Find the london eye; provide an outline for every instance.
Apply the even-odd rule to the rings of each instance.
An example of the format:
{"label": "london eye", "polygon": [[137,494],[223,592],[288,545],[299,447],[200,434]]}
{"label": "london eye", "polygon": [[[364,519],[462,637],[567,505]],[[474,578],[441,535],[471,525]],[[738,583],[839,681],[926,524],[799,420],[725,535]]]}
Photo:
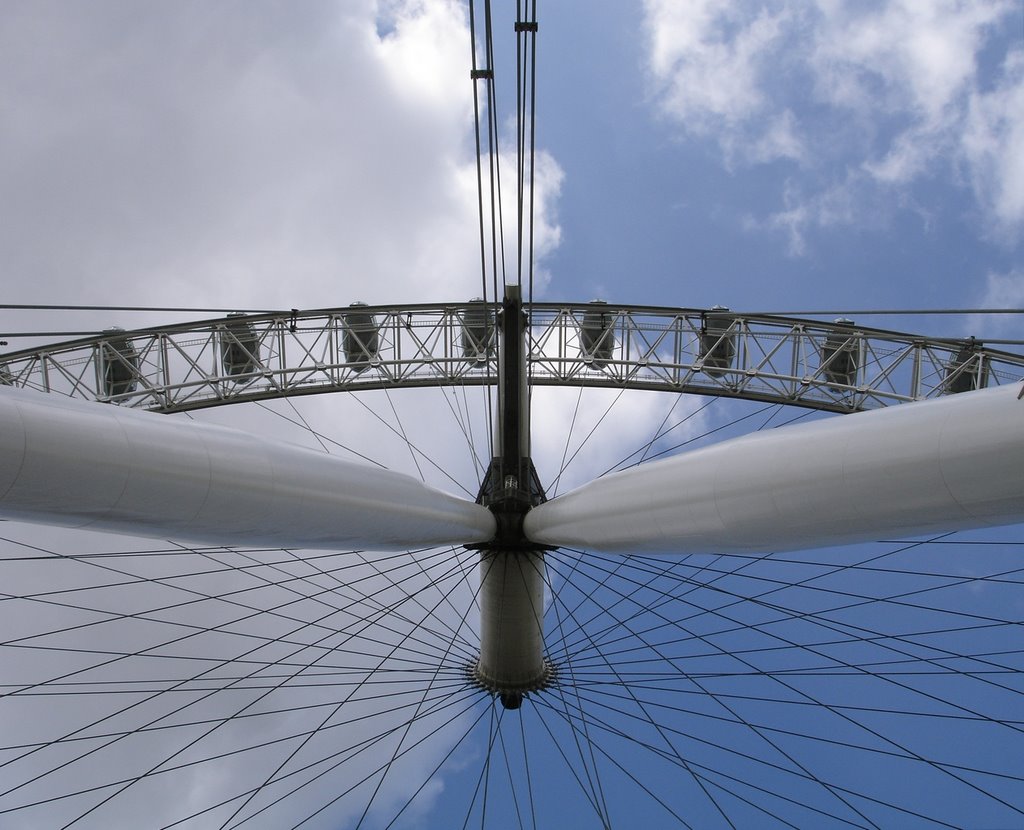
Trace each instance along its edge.
{"label": "london eye", "polygon": [[[474,102],[475,298],[375,303],[371,288],[327,307],[293,308],[27,304],[4,306],[7,321],[45,315],[53,332],[11,326],[0,362],[0,499],[4,617],[0,823],[13,827],[470,827],[1015,826],[1023,822],[1019,524],[1024,518],[1022,344],[1008,337],[899,330],[878,312],[822,314],[550,297],[536,271],[537,156],[533,132],[539,22],[535,4],[521,4],[505,35],[516,43],[514,152],[506,154],[491,4],[440,5],[472,40],[462,65]],[[381,44],[431,15],[422,9],[376,34]],[[116,314],[147,322],[123,327],[65,324]]]}

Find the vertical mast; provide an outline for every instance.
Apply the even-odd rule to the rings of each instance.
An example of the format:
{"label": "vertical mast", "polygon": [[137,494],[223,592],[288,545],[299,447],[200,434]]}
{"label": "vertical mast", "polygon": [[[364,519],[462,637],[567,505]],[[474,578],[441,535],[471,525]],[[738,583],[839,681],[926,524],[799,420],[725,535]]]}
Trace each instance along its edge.
{"label": "vertical mast", "polygon": [[526,323],[519,286],[506,286],[500,317],[498,399],[495,452],[478,500],[493,512],[498,523],[495,538],[481,547],[481,654],[474,671],[474,679],[485,688],[499,695],[505,708],[518,708],[525,693],[543,688],[550,680],[550,669],[543,653],[544,549],[529,542],[523,533],[523,517],[531,507],[545,500],[529,452],[529,412],[526,367]]}
{"label": "vertical mast", "polygon": [[[481,550],[481,654],[472,672],[475,682],[499,696],[505,708],[518,708],[525,693],[543,688],[549,682],[550,670],[544,658],[543,628],[544,572],[543,546],[529,543],[522,530],[525,514],[545,498],[530,457],[529,408],[526,337],[527,323],[523,310],[522,289],[526,270],[531,302],[533,289],[534,85],[532,81],[535,65],[536,3],[526,3],[526,20],[518,19],[524,10],[517,2],[517,193],[518,211],[517,244],[517,278],[514,285],[505,284],[498,326],[498,403],[494,434],[494,454],[477,500],[494,513],[497,529],[493,539],[476,547]],[[485,3],[485,51],[488,68],[481,70],[476,67],[475,20],[470,2],[470,27],[474,34],[472,79],[485,79],[488,85],[488,136],[491,152],[491,236],[495,298],[497,302],[498,241],[501,237],[500,199],[496,210],[494,196],[501,191],[496,148],[498,130],[492,66],[490,2]],[[484,190],[481,166],[479,109],[474,96],[477,131],[478,184],[481,215],[481,255],[484,278],[484,297],[487,293],[484,221]]]}

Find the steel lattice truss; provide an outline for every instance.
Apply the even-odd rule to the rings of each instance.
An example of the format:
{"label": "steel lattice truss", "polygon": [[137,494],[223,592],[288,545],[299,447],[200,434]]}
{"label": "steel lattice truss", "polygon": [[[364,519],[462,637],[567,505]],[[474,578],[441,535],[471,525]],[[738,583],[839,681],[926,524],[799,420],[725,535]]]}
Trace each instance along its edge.
{"label": "steel lattice truss", "polygon": [[[111,329],[98,336],[9,353],[0,358],[0,382],[50,392],[166,412],[208,407],[232,402],[336,391],[446,385],[487,385],[497,383],[496,307],[479,302],[446,305],[354,306],[324,310],[228,317],[196,323],[131,331]],[[592,304],[529,304],[529,382],[539,385],[577,385],[658,390],[735,397],[849,412],[1016,381],[1024,375],[1024,355],[989,349],[978,341],[928,338],[856,326],[848,322],[826,323],[767,315],[746,315],[719,309],[702,310]]]}

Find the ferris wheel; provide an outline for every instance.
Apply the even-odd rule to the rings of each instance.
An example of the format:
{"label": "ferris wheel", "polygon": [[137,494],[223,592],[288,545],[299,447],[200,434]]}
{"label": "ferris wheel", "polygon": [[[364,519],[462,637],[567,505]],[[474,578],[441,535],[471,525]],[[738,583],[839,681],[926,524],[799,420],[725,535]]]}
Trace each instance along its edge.
{"label": "ferris wheel", "polygon": [[[9,805],[36,789],[52,795],[7,810],[14,816],[61,802],[113,807],[134,789],[281,745],[281,767],[180,819],[196,823],[270,820],[328,782],[349,782],[337,803],[351,811],[352,796],[386,792],[431,731],[476,711],[492,719],[485,771],[500,757],[511,782],[493,804],[535,797],[504,746],[511,719],[536,716],[559,752],[571,738],[579,755],[563,761],[585,800],[598,797],[600,780],[623,777],[649,794],[652,811],[683,819],[692,812],[652,785],[665,770],[686,771],[727,823],[752,809],[767,820],[885,823],[877,809],[900,816],[929,813],[819,773],[776,736],[787,733],[924,770],[989,801],[1004,802],[958,765],[940,763],[858,718],[861,707],[800,688],[809,676],[843,694],[868,679],[886,692],[914,698],[922,712],[867,704],[874,716],[1016,728],[941,687],[952,676],[1008,693],[1001,648],[979,648],[1008,621],[945,603],[980,583],[1013,584],[1014,569],[986,578],[944,572],[955,558],[919,573],[917,585],[870,594],[909,570],[875,561],[905,557],[922,543],[896,543],[879,555],[788,551],[875,538],[944,537],[951,531],[1019,520],[1020,354],[852,326],[711,310],[635,308],[593,303],[522,305],[511,288],[501,308],[480,301],[432,307],[349,307],[312,312],[233,316],[191,325],[101,335],[7,355],[2,393],[6,476],[2,507],[7,518],[181,540],[180,547],[54,554],[24,545],[8,566],[46,561],[61,583],[88,564],[105,578],[33,591],[20,599],[98,617],[51,629],[49,621],[9,645],[84,659],[10,692],[7,698],[97,695],[111,708],[55,738],[12,746],[8,766],[31,777],[5,794]],[[503,460],[503,429],[489,433],[485,403],[452,418],[462,433],[478,435],[476,498],[456,498],[401,473],[213,425],[154,415],[295,398],[326,392],[417,396],[432,386],[449,402],[499,386],[497,424],[515,416],[507,400],[527,382],[538,391],[567,387],[598,394],[699,392],[708,402],[746,400],[762,422],[782,407],[851,414],[750,433],[645,464],[632,463],[560,497],[527,452]],[[848,813],[812,798],[745,793],[731,766],[677,751],[679,741],[727,755],[755,782],[766,772],[819,789]],[[144,740],[164,756],[142,771],[78,788],[66,773]],[[256,742],[237,724],[267,724],[303,708],[289,698],[313,690],[320,727]],[[771,710],[811,709],[828,729],[820,734],[799,719],[749,720],[740,707],[754,697]],[[714,744],[712,726],[750,730],[765,746]],[[237,610],[224,622],[188,622],[189,609],[213,603]],[[389,727],[334,749],[333,737],[361,722]],[[121,592],[145,597],[143,609],[116,612],[100,598]],[[763,677],[789,695],[713,687]],[[835,737],[837,723],[872,735],[889,750]],[[255,633],[270,619],[300,624],[304,635]],[[402,736],[388,758],[352,779],[398,730]],[[609,825],[618,814],[607,792],[590,808]],[[218,698],[231,699],[232,714],[194,719]],[[143,622],[157,629],[140,650],[128,647]],[[732,717],[688,707],[694,696],[713,701]],[[48,644],[93,629],[88,647]],[[910,616],[890,632],[876,608]],[[294,747],[328,742],[312,764]],[[206,653],[221,638],[241,638],[244,647]],[[620,743],[651,757],[624,764]],[[432,768],[395,817],[430,786]],[[144,586],[186,596],[159,603]],[[661,453],[665,436],[648,442],[639,455]],[[221,595],[200,586],[233,575]],[[399,707],[373,712],[370,704],[393,696]],[[172,750],[161,738],[199,734]],[[974,646],[930,642],[942,634]],[[684,724],[707,719],[706,736]],[[411,548],[404,557],[370,552]],[[463,810],[484,810],[476,795]]]}
{"label": "ferris wheel", "polygon": [[[0,815],[5,826],[123,826],[148,810],[166,827],[401,826],[962,826],[980,812],[1012,826],[1024,820],[1024,778],[1021,774],[1019,543],[984,533],[1024,520],[1022,356],[971,340],[929,337],[834,321],[733,311],[532,300],[519,279],[477,301],[232,314],[175,326],[113,331],[3,354],[0,378],[0,513],[4,516],[7,674],[1,706],[9,731],[0,762]],[[653,434],[625,452],[614,441],[616,405],[641,393],[659,401]],[[378,440],[348,441],[339,425],[360,409],[408,456],[405,474],[378,457]],[[567,436],[556,454],[538,452],[533,430],[547,394],[556,396]],[[432,452],[447,441],[424,407],[442,411],[460,446],[459,461]],[[288,423],[293,443],[262,435],[260,419]],[[300,406],[340,401],[330,427]],[[23,521],[51,527],[43,539]]]}

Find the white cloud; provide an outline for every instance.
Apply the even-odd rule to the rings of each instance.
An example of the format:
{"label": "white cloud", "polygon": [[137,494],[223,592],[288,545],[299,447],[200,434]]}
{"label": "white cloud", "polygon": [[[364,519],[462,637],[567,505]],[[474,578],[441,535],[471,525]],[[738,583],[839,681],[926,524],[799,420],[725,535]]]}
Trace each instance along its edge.
{"label": "white cloud", "polygon": [[788,11],[776,3],[771,11],[763,6],[755,15],[733,5],[706,0],[683,4],[662,0],[648,0],[645,5],[650,46],[650,64],[659,102],[664,112],[677,119],[689,130],[699,134],[718,134],[724,137],[723,145],[743,153],[747,140],[753,144],[752,151],[759,161],[792,156],[800,144],[784,114],[773,121],[769,131],[774,130],[778,136],[765,142],[763,135],[752,136],[747,128],[751,121],[762,116],[769,102],[759,80],[768,69],[773,54],[777,51],[790,19]]}
{"label": "white cloud", "polygon": [[1018,268],[1005,273],[991,273],[987,275],[985,291],[981,300],[981,306],[985,308],[1024,308],[1024,268]]}
{"label": "white cloud", "polygon": [[1015,236],[1024,226],[1024,48],[1018,48],[1006,58],[1002,78],[993,90],[975,95],[970,103],[962,145],[977,199],[993,218],[995,235],[1000,236]]}
{"label": "white cloud", "polygon": [[961,0],[893,0],[880,4],[853,3],[846,0],[819,0],[809,62],[820,100],[867,114],[883,108],[910,115],[923,123],[941,121],[973,83],[977,73],[977,55],[993,25],[1014,8],[1004,0],[988,0],[966,3]]}
{"label": "white cloud", "polygon": [[[468,29],[464,4],[453,0],[401,0],[306,4],[185,2],[142,9],[131,3],[99,2],[88,5],[13,0],[0,6],[0,257],[6,276],[4,302],[307,307],[343,305],[357,298],[372,303],[463,300],[481,292]],[[464,407],[476,438],[486,435],[485,406],[470,406],[451,389],[361,396],[376,418],[351,396],[326,396],[297,403],[314,427],[375,459],[417,474],[410,452],[388,425],[428,449],[436,465],[418,457],[425,478],[451,492],[450,474],[473,486],[474,462],[449,407]],[[260,783],[288,753],[269,751],[230,756],[185,771],[147,778],[93,817],[112,828],[164,823],[187,812],[190,795],[197,809]],[[175,752],[195,734],[184,727],[117,741],[93,764],[89,758],[38,781],[33,793],[73,792],[82,767],[98,781],[146,769]],[[122,703],[96,695],[85,706],[46,716],[45,698],[25,698],[25,720],[4,718],[5,744],[72,731]],[[438,738],[409,753],[388,776],[378,800],[384,810],[409,799],[467,726],[457,717]],[[290,721],[268,717],[221,727],[194,750],[208,754],[315,728],[328,709],[316,709]],[[552,157],[538,154],[536,243],[544,287],[543,258],[558,246],[557,203],[562,173]],[[395,699],[360,704],[371,713],[369,720],[324,733],[312,757],[329,756],[367,734],[401,726],[410,709],[394,713]],[[298,800],[326,804],[355,778],[387,760],[394,747],[382,744],[301,791]],[[162,662],[163,677],[199,675],[203,648],[231,662],[234,635],[207,634],[182,646],[182,659]],[[280,418],[234,407],[195,415],[318,445],[308,434],[287,432]],[[150,543],[10,524],[4,530],[38,543],[60,534],[63,549],[79,552],[86,543],[121,548]],[[171,638],[160,625],[123,620],[104,647],[127,654]],[[266,585],[250,593],[246,575],[201,579],[212,593],[237,591],[259,608],[293,600]],[[86,797],[16,814],[21,826],[61,826],[93,803]],[[57,676],[75,670],[67,651],[26,667],[4,655],[8,682]],[[104,613],[117,614],[155,607],[157,589],[104,592]],[[318,691],[285,688],[272,694],[276,706],[337,702],[338,690],[325,685]],[[74,612],[37,603],[28,605],[33,631],[60,630]],[[265,615],[235,629],[239,636],[274,637],[283,618]],[[218,717],[213,704],[242,706],[231,692],[184,710],[180,718]],[[231,610],[228,602],[174,611],[190,626]],[[445,777],[436,775],[409,810],[416,815],[441,795]],[[81,566],[58,563],[41,572],[82,588]],[[367,601],[427,600],[431,590],[393,589]],[[476,576],[471,564],[451,594],[466,607]],[[118,662],[128,683],[145,660],[126,659]],[[331,655],[340,667],[375,656],[367,653]],[[368,565],[345,572],[346,584],[375,575]],[[384,633],[374,629],[353,650],[403,627],[392,620]],[[111,719],[111,730],[135,727],[132,712]],[[434,621],[459,627],[454,609],[436,612]],[[417,700],[426,687],[417,676],[402,701]],[[335,826],[352,808],[322,815],[322,826]],[[93,321],[89,327],[136,324],[133,318]],[[187,698],[163,695],[163,706],[180,706]],[[18,769],[31,781],[36,755]],[[300,617],[325,611],[302,601]],[[280,794],[302,777],[288,779],[274,790]],[[271,816],[261,826],[292,826]],[[296,420],[290,405],[270,404]],[[34,328],[19,318],[10,329]],[[5,624],[17,616],[9,602]]]}
{"label": "white cloud", "polygon": [[772,117],[761,134],[755,138],[745,153],[750,160],[764,163],[780,159],[791,159],[797,161],[804,157],[806,150],[805,140],[800,136],[795,116],[791,110],[786,109],[779,115]]}
{"label": "white cloud", "polygon": [[[1005,272],[991,272],[986,275],[984,288],[975,299],[976,307],[988,309],[1024,309],[1024,268],[1016,268]],[[983,317],[979,315],[970,315],[966,322],[966,333],[970,336],[984,331],[992,336],[1001,336],[1019,338],[1023,335],[1019,315],[992,315]]]}
{"label": "white cloud", "polygon": [[753,216],[746,217],[745,223],[748,228],[766,228],[784,232],[788,239],[788,251],[791,256],[802,256],[807,250],[806,234],[808,230],[836,227],[852,222],[855,214],[854,199],[857,184],[847,181],[816,193],[806,194],[792,181],[788,181],[782,193],[783,209],[763,219]]}
{"label": "white cloud", "polygon": [[646,4],[652,42],[651,63],[655,75],[664,85],[662,91],[667,109],[697,116],[696,128],[709,128],[714,120],[731,124],[739,122],[757,112],[765,101],[757,80],[764,69],[764,62],[776,46],[786,17],[785,12],[770,13],[762,7],[755,15],[748,15],[734,7],[707,0],[701,2],[682,4],[661,0],[652,0]]}
{"label": "white cloud", "polygon": [[[479,277],[469,38],[464,6],[454,0],[407,0],[385,4],[378,20],[371,2],[276,7],[195,3],[127,14],[121,4],[5,4],[0,34],[0,183],[6,196],[0,212],[0,256],[9,279],[8,301],[314,307],[348,303],[461,299],[478,292]],[[542,179],[540,227],[543,239],[557,243],[556,176]]]}
{"label": "white cloud", "polygon": [[[1020,6],[1006,0],[894,0],[869,4],[852,0],[806,0],[757,4],[673,3],[649,0],[645,4],[649,43],[649,64],[659,110],[688,133],[717,139],[728,164],[761,164],[786,159],[815,172],[822,192],[849,185],[902,189],[919,180],[943,175],[955,183],[963,170],[977,202],[1003,238],[1017,237],[1024,226],[1024,162],[1020,162],[1024,116],[1024,76],[1019,39],[1005,39]],[[1005,50],[1004,69],[993,87],[985,50]],[[814,224],[815,196],[808,195],[807,221]],[[827,181],[829,168],[841,171],[836,179]],[[794,219],[790,206],[780,220]]]}

